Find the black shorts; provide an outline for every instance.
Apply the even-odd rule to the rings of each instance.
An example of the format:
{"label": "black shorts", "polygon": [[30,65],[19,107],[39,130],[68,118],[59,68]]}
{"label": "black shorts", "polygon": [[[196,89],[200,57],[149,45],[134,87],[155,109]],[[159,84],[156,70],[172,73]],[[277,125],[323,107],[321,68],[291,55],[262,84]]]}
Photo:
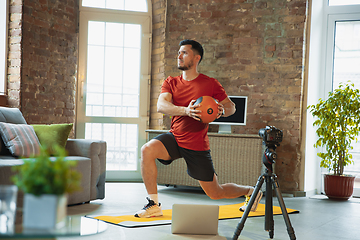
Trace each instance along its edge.
{"label": "black shorts", "polygon": [[187,172],[192,178],[203,181],[213,181],[215,171],[213,165],[210,153],[210,150],[204,151],[196,151],[183,148],[178,146],[178,145],[173,134],[169,132],[156,136],[154,139],[161,141],[167,150],[172,160],[166,160],[158,159],[159,162],[166,165],[171,164],[175,160],[180,158],[184,158],[186,162],[187,166]]}

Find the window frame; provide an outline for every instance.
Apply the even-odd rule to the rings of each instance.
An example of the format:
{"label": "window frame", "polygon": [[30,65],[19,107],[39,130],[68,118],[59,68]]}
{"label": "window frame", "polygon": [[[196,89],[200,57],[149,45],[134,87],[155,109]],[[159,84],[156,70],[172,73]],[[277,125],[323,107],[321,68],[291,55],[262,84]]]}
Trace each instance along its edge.
{"label": "window frame", "polygon": [[335,33],[336,22],[347,21],[359,21],[360,19],[360,15],[355,13],[346,14],[342,13],[340,14],[329,14],[327,17],[327,33],[326,42],[327,40],[326,47],[325,68],[325,93],[329,92],[333,90],[333,78],[334,62],[333,64],[334,58]]}
{"label": "window frame", "polygon": [[[326,92],[333,91],[333,86],[334,78],[333,80],[334,74],[333,76],[334,68],[334,52],[336,28],[336,22],[349,21],[360,21],[360,5],[349,5],[345,6],[341,5],[342,6],[326,6],[326,27],[327,31],[326,40],[326,51],[324,72],[325,76],[325,84],[324,88]],[[354,186],[353,196],[360,196],[360,189]],[[321,173],[326,174],[327,172],[324,168]],[[321,187],[321,192],[323,192],[323,184]],[[328,96],[324,96],[325,99]],[[325,149],[322,150],[325,151]]]}
{"label": "window frame", "polygon": [[0,94],[5,94],[6,88],[7,79],[8,57],[8,41],[9,19],[9,0],[6,0],[2,2],[3,6],[0,9],[0,26],[4,26],[5,32],[0,32],[0,54],[1,58],[0,65]]}

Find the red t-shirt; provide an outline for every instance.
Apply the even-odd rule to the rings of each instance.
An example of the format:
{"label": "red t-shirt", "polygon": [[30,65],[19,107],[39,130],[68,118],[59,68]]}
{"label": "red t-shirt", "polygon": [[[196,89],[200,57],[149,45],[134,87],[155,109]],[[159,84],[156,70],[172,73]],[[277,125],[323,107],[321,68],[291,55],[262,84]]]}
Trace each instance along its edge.
{"label": "red t-shirt", "polygon": [[[224,89],[218,81],[203,74],[200,74],[197,78],[191,81],[187,81],[182,78],[182,76],[172,77],[167,78],[162,85],[161,93],[168,92],[172,94],[172,100],[174,105],[187,107],[191,100],[195,100],[202,96],[210,96],[216,99],[220,102],[224,100],[227,96],[227,95]],[[173,116],[172,119],[170,132],[173,133],[177,142],[180,147],[192,150],[201,151],[210,150],[207,133],[208,129],[208,124],[203,123],[187,116]]]}

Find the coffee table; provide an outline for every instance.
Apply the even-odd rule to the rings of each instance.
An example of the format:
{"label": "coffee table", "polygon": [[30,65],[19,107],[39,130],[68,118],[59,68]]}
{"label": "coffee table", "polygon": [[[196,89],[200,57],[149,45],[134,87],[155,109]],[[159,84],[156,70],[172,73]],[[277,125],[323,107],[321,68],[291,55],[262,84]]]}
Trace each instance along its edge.
{"label": "coffee table", "polygon": [[18,238],[16,239],[23,238],[50,238],[70,236],[74,237],[75,236],[84,236],[96,234],[103,232],[107,229],[107,224],[102,221],[81,216],[67,216],[64,227],[58,229],[50,230],[38,229],[40,230],[30,229],[26,229],[21,226],[23,225],[16,225],[15,229],[15,233],[11,234],[0,234],[0,239],[7,238],[5,239]]}

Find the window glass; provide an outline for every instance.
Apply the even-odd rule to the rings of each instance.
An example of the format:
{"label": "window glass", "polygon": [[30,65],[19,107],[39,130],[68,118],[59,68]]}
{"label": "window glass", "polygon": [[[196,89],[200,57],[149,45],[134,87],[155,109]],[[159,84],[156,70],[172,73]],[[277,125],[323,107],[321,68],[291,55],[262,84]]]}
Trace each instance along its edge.
{"label": "window glass", "polygon": [[344,83],[350,80],[354,83],[356,87],[360,89],[360,28],[360,21],[337,21],[335,24],[335,38],[334,57],[333,80],[333,89],[337,88],[340,82]]}
{"label": "window glass", "polygon": [[106,163],[106,170],[114,171],[115,170],[124,170],[128,171],[135,170],[137,169],[138,138],[137,140],[138,132],[138,124],[118,124],[96,123],[86,123],[85,139],[97,139],[106,141],[107,146]]}
{"label": "window glass", "polygon": [[355,5],[360,4],[360,0],[329,0],[329,6],[333,6],[348,5]]}
{"label": "window glass", "polygon": [[[360,21],[335,21],[335,41],[334,48],[333,71],[333,89],[338,88],[340,82],[345,83],[350,80],[353,84],[354,82],[356,88],[360,89]],[[360,142],[354,142],[352,143],[353,149],[350,151],[353,156],[354,164],[349,165],[345,167],[345,172],[355,175],[360,173]]]}
{"label": "window glass", "polygon": [[146,12],[148,11],[147,6],[147,1],[145,0],[83,0],[82,2],[82,6],[88,7],[101,8],[109,9],[122,10],[131,11]]}
{"label": "window glass", "polygon": [[106,22],[89,21],[88,40],[87,78],[86,116],[93,116],[120,117],[139,117],[140,68],[141,36],[141,26],[136,24],[130,24]]}
{"label": "window glass", "polygon": [[8,26],[7,17],[8,1],[6,0],[5,1],[1,1],[0,6],[0,29],[2,30],[0,33],[0,93],[4,93],[5,91],[5,79],[7,79],[6,72],[7,74],[7,32]]}

